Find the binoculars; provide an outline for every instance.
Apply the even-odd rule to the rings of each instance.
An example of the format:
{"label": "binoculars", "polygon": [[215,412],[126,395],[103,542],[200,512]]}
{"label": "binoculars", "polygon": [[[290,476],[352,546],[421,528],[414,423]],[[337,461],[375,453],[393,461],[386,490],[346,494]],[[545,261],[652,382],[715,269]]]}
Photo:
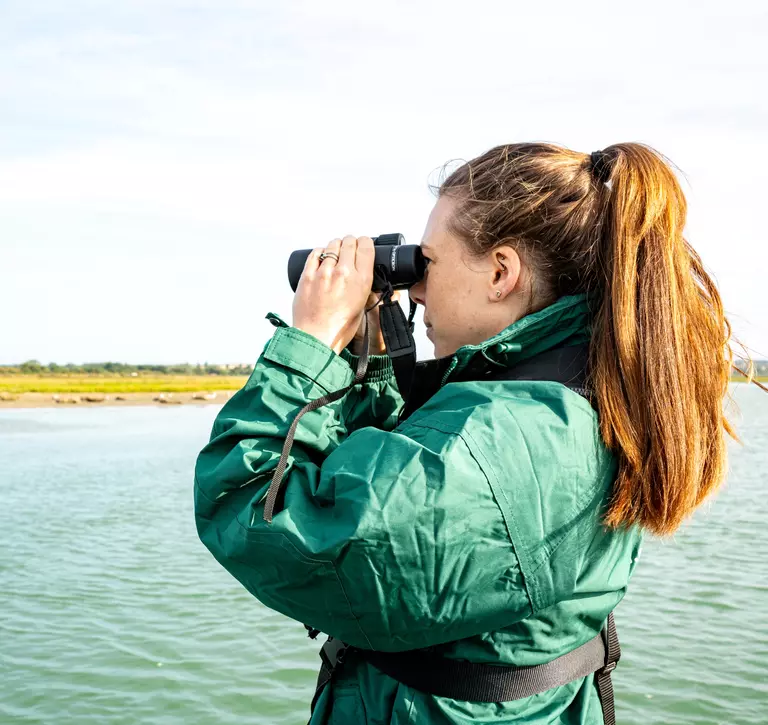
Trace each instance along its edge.
{"label": "binoculars", "polygon": [[[408,288],[420,281],[424,275],[426,265],[419,245],[406,244],[403,234],[386,234],[372,238],[375,247],[374,276],[372,291],[376,292],[384,290],[388,281],[394,290]],[[311,249],[302,249],[291,253],[288,263],[288,274],[290,285],[295,292]]]}

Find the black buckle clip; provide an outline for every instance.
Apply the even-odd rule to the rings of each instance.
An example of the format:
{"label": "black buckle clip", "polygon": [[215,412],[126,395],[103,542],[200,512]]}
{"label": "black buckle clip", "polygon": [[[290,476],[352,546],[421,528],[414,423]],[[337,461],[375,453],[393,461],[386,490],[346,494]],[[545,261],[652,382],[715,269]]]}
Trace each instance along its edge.
{"label": "black buckle clip", "polygon": [[350,649],[345,645],[338,653],[336,659],[336,665],[337,667],[344,663],[348,649]]}
{"label": "black buckle clip", "polygon": [[598,675],[606,675],[611,673],[617,667],[618,661],[615,661],[606,663],[602,669],[598,671]]}
{"label": "black buckle clip", "polygon": [[346,653],[349,648],[345,643],[330,637],[320,650],[320,656],[323,663],[330,673],[334,672],[336,668],[344,662]]}

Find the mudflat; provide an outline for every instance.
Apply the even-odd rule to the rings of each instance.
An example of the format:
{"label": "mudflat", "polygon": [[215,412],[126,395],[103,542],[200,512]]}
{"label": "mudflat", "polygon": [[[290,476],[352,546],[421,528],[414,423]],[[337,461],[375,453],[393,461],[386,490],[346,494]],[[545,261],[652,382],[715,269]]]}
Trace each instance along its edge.
{"label": "mudflat", "polygon": [[170,406],[179,405],[206,405],[215,404],[222,405],[237,391],[231,390],[209,392],[180,392],[168,393],[146,392],[129,392],[113,394],[89,393],[48,393],[34,392],[12,393],[0,393],[0,409],[54,407],[104,407],[108,406],[123,407],[142,405]]}

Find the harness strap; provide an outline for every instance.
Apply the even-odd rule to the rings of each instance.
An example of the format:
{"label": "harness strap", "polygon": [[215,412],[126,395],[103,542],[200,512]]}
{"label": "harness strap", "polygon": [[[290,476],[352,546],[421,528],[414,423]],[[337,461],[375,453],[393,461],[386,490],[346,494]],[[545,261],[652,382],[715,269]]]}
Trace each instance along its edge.
{"label": "harness strap", "polygon": [[606,626],[600,634],[604,637],[605,653],[605,663],[603,668],[597,672],[595,677],[605,725],[615,725],[615,704],[611,673],[616,667],[621,655],[620,647],[613,616],[613,611],[608,616]]}
{"label": "harness strap", "polygon": [[[448,658],[429,650],[419,650],[391,653],[350,648],[332,637],[328,638],[321,651],[322,664],[312,705],[312,712],[323,689],[332,680],[334,672],[343,662],[348,651],[353,651],[389,677],[420,691],[452,699],[481,702],[505,702],[529,697],[594,673],[605,725],[615,725],[615,708],[611,674],[620,659],[621,653],[612,611],[599,635],[581,646],[548,663],[526,667],[484,664]],[[587,399],[592,399],[588,384],[589,345],[556,348],[537,355],[509,369],[493,371],[478,379],[483,380],[544,380],[560,382]]]}
{"label": "harness strap", "polygon": [[532,696],[594,673],[605,725],[616,725],[615,708],[611,674],[620,659],[621,653],[612,611],[601,633],[583,645],[548,663],[525,667],[486,664],[447,658],[429,651],[421,650],[398,653],[388,653],[352,648],[330,636],[320,651],[322,662],[311,707],[312,713],[323,690],[332,679],[337,668],[342,665],[348,652],[353,651],[386,675],[414,689],[437,696],[466,701],[485,702],[505,702]]}
{"label": "harness strap", "polygon": [[480,380],[509,380],[552,381],[561,383],[589,400],[591,396],[588,383],[589,343],[579,345],[553,348],[538,354],[510,368],[492,371]]}
{"label": "harness strap", "polygon": [[[595,672],[602,673],[606,668],[606,653],[602,632],[585,644],[548,663],[525,667],[486,664],[448,658],[426,651],[415,651],[404,653],[387,653],[358,650],[359,655],[385,674],[414,689],[442,697],[475,702],[503,702],[521,699],[561,686]],[[610,686],[610,670],[604,675],[600,675]]]}

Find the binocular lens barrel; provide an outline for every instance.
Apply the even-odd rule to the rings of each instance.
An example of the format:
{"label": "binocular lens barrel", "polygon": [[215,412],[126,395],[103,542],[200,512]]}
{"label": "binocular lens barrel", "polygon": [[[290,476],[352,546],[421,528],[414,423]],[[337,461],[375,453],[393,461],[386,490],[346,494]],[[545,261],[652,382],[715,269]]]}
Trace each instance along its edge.
{"label": "binocular lens barrel", "polygon": [[[388,234],[372,238],[375,246],[375,256],[374,267],[384,274],[394,289],[406,289],[417,283],[423,278],[425,270],[425,262],[419,245],[404,244],[404,237],[400,234]],[[295,292],[311,249],[302,249],[291,253],[288,263],[288,276],[291,288]],[[378,291],[375,280],[373,291]]]}

